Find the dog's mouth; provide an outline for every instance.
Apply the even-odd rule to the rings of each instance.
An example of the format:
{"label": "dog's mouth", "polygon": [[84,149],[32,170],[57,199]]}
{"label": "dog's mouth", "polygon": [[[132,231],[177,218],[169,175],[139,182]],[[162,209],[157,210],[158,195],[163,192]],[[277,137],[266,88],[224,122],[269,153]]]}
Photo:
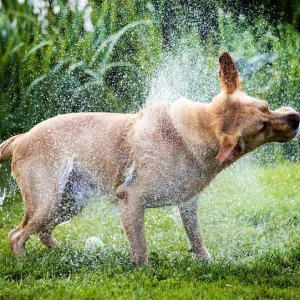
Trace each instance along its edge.
{"label": "dog's mouth", "polygon": [[240,139],[237,144],[232,151],[232,157],[231,162],[233,162],[237,160],[240,156],[242,152],[242,150],[243,150],[241,145],[240,144]]}
{"label": "dog's mouth", "polygon": [[284,135],[284,136],[279,138],[276,140],[274,140],[280,143],[285,143],[290,141],[294,139],[299,133],[299,129],[295,130],[293,130],[289,132],[290,133]]}

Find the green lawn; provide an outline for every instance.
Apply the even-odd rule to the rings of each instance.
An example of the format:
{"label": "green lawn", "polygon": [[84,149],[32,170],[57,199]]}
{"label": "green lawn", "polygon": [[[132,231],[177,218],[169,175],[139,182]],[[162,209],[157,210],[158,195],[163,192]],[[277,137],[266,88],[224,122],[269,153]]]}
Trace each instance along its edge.
{"label": "green lawn", "polygon": [[[212,263],[201,263],[189,252],[186,238],[176,207],[147,210],[146,218],[149,259],[149,265],[142,268],[136,268],[130,263],[128,245],[115,207],[107,202],[92,203],[78,216],[70,222],[60,226],[55,231],[55,235],[62,244],[60,249],[49,250],[44,248],[34,236],[27,244],[27,256],[23,258],[14,257],[10,252],[7,235],[22,219],[22,203],[19,193],[9,193],[0,209],[0,299],[262,299],[300,299],[300,163],[279,163],[272,166],[257,166],[248,158],[238,163],[224,172],[201,194],[200,217],[206,244],[213,258]],[[105,245],[96,251],[85,250],[85,241],[92,236],[100,238]]]}

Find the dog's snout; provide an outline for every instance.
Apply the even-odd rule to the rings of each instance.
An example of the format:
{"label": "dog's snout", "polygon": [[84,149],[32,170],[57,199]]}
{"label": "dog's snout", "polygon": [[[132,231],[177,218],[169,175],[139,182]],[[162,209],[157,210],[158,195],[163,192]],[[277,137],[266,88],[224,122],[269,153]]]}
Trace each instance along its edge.
{"label": "dog's snout", "polygon": [[295,112],[296,113],[292,113],[288,115],[288,122],[290,126],[294,129],[298,129],[300,120],[300,114]]}

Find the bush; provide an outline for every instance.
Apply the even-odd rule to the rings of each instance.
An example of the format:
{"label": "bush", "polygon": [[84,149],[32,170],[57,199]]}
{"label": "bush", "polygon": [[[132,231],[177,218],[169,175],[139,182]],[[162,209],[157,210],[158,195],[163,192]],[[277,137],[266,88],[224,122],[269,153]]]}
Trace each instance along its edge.
{"label": "bush", "polygon": [[[199,24],[191,21],[186,24],[182,22],[171,31],[165,32],[166,0],[140,1],[121,0],[90,1],[85,7],[72,6],[73,1],[52,0],[46,13],[32,4],[39,2],[48,3],[48,0],[28,1],[22,4],[2,0],[2,6],[0,10],[0,135],[1,139],[20,132],[24,132],[43,119],[62,113],[84,111],[100,111],[131,112],[137,110],[143,103],[160,100],[172,100],[184,95],[195,101],[210,101],[213,95],[219,91],[218,66],[217,58],[222,51],[230,51],[244,80],[244,89],[250,95],[267,100],[272,108],[288,105],[300,110],[299,93],[299,60],[300,36],[291,25],[278,24],[275,29],[264,17],[259,16],[251,20],[242,15],[236,17],[219,9],[217,14],[218,20],[217,32],[213,32],[202,41],[199,32]],[[284,147],[285,157],[296,158],[299,149],[298,140]],[[273,156],[280,157],[281,147],[271,146],[267,149]],[[177,5],[176,10],[169,12],[184,15],[183,6]],[[163,51],[163,42],[167,39],[170,44],[167,50]]]}
{"label": "bush", "polygon": [[[46,118],[63,113],[81,111],[130,111],[141,105],[144,91],[143,86],[147,73],[160,49],[160,42],[157,38],[155,22],[151,21],[150,15],[147,11],[137,14],[137,8],[127,4],[132,1],[124,1],[123,13],[126,17],[120,26],[120,18],[117,18],[117,1],[105,1],[99,6],[92,2],[84,9],[77,7],[73,7],[60,0],[60,11],[55,13],[55,4],[50,7],[46,16],[42,17],[42,11],[36,14],[34,5],[30,1],[23,4],[3,5],[0,11],[0,54],[1,58],[0,73],[0,98],[1,104],[0,119],[1,129],[0,134],[1,138],[27,130],[34,124]],[[39,0],[47,4],[47,1]],[[89,22],[85,24],[87,17]]]}

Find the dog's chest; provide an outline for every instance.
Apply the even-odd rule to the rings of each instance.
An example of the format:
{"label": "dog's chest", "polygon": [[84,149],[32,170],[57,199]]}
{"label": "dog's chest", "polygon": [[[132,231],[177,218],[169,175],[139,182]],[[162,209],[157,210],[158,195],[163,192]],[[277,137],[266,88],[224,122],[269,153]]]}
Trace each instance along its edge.
{"label": "dog's chest", "polygon": [[203,161],[194,159],[185,153],[176,151],[175,153],[165,148],[164,154],[159,153],[156,157],[153,153],[149,154],[144,154],[144,158],[137,170],[137,175],[135,184],[139,190],[143,190],[145,195],[145,205],[148,207],[156,207],[170,205],[177,205],[185,203],[195,196],[208,185],[211,180],[216,176],[216,167],[214,162]]}

